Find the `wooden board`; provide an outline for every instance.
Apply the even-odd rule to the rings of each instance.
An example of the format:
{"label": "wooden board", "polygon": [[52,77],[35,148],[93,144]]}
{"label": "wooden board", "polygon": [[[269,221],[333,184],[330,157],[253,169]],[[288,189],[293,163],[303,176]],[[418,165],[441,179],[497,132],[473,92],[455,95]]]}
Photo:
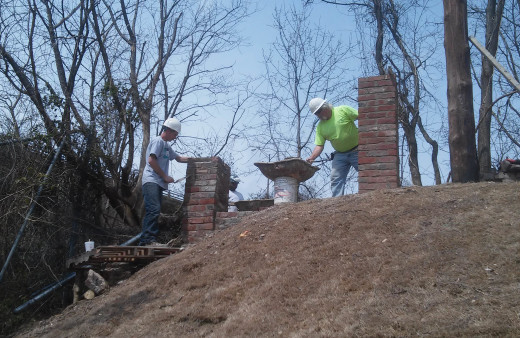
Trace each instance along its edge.
{"label": "wooden board", "polygon": [[67,268],[71,270],[92,268],[94,266],[98,266],[104,263],[115,262],[125,262],[146,263],[169,256],[182,250],[178,247],[158,247],[136,246],[100,246],[89,252],[87,252],[71,258],[66,261]]}

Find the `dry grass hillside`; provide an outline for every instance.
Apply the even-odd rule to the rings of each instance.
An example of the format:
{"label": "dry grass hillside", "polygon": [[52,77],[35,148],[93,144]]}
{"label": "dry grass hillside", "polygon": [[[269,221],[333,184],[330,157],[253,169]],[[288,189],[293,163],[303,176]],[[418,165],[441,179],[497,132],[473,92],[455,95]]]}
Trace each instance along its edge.
{"label": "dry grass hillside", "polygon": [[520,183],[479,183],[405,188],[276,206],[250,216],[238,225],[217,233],[182,252],[151,264],[105,294],[90,301],[81,301],[48,320],[37,322],[19,332],[19,337],[256,337],[443,336],[520,336]]}

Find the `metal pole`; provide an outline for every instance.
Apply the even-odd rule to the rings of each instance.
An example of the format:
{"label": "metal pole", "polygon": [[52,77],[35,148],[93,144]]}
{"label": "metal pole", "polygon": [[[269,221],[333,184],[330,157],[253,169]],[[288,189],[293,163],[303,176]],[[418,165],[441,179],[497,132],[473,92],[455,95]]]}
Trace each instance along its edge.
{"label": "metal pole", "polygon": [[76,276],[76,272],[70,273],[67,277],[56,283],[52,285],[45,291],[41,293],[37,296],[33,298],[25,303],[19,306],[13,310],[14,313],[18,313],[22,311],[26,308],[49,294],[57,289],[61,287],[65,284],[73,280]]}
{"label": "metal pole", "polygon": [[1,282],[12,257],[17,246],[20,240],[31,215],[35,208],[37,202],[43,190],[43,187],[47,180],[50,174],[55,163],[59,157],[62,149],[65,143],[65,137],[63,137],[62,141],[58,148],[54,157],[40,185],[36,195],[33,201],[30,206],[29,210],[25,217],[24,222],[21,227],[15,240],[8,256],[0,273],[0,282]]}
{"label": "metal pole", "polygon": [[120,246],[126,246],[130,245],[134,243],[139,239],[140,239],[140,238],[142,234],[142,232],[140,232],[140,233],[127,241],[121,244]]}

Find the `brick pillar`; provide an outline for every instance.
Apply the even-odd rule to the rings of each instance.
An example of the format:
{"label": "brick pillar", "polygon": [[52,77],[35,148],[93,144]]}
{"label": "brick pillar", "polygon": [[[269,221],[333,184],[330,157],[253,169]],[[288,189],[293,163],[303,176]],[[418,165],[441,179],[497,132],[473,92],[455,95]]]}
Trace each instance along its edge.
{"label": "brick pillar", "polygon": [[185,214],[182,222],[183,226],[183,234],[188,242],[195,242],[203,237],[207,234],[215,230],[215,220],[217,212],[227,211],[230,174],[230,168],[219,157],[214,158],[198,158],[190,159],[187,166],[184,203],[183,205]]}
{"label": "brick pillar", "polygon": [[363,78],[358,79],[358,107],[359,145],[358,149],[359,161],[359,172],[358,176],[359,186],[359,193],[380,189],[395,188],[400,186],[399,173],[398,138],[397,103],[397,89],[394,75],[391,73],[386,75]]}

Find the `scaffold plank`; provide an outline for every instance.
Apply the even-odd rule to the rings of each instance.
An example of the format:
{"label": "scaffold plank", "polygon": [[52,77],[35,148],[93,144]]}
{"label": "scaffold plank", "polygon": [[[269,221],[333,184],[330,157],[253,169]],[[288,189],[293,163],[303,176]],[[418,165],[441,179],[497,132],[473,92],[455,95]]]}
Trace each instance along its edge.
{"label": "scaffold plank", "polygon": [[89,252],[86,252],[71,258],[66,261],[67,268],[73,270],[90,268],[94,266],[109,262],[125,262],[146,263],[169,256],[182,250],[178,247],[154,247],[132,246],[100,246]]}

